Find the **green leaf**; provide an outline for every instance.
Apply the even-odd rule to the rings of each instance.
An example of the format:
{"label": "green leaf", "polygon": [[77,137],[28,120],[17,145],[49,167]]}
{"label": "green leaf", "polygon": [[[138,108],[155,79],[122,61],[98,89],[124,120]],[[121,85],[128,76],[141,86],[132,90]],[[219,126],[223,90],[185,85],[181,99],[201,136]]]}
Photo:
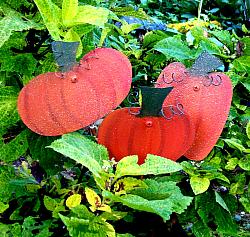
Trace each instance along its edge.
{"label": "green leaf", "polygon": [[78,10],[78,0],[63,0],[62,7],[62,20],[64,25],[67,26],[74,18],[77,14]]}
{"label": "green leaf", "polygon": [[32,133],[28,140],[29,144],[29,150],[32,156],[33,160],[39,160],[39,163],[44,170],[45,170],[48,175],[53,175],[63,170],[63,159],[62,155],[58,153],[51,149],[47,149],[46,146],[48,146],[59,137],[51,137],[41,136],[34,133]]}
{"label": "green leaf", "polygon": [[250,139],[250,121],[248,121],[246,128],[246,133],[249,139]]}
{"label": "green leaf", "polygon": [[238,58],[233,61],[233,65],[237,71],[250,73],[250,56],[242,56]]}
{"label": "green leaf", "polygon": [[122,32],[125,34],[127,34],[136,29],[140,27],[142,25],[137,23],[130,24],[124,23],[121,27]]}
{"label": "green leaf", "polygon": [[164,54],[167,58],[173,58],[179,61],[183,61],[187,59],[194,59],[195,56],[192,50],[178,37],[168,37],[158,42],[154,47],[154,49]]}
{"label": "green leaf", "polygon": [[2,213],[9,208],[9,204],[4,204],[4,203],[0,201],[0,215]]}
{"label": "green leaf", "polygon": [[159,31],[151,31],[145,34],[143,40],[143,47],[146,48],[151,48],[158,42],[162,40],[167,37],[167,34],[163,32],[158,30]]}
{"label": "green leaf", "polygon": [[85,5],[83,6],[79,6],[77,15],[67,24],[67,27],[69,27],[87,23],[88,24],[95,25],[100,27],[104,27],[104,24],[107,23],[109,17],[110,11],[106,8],[99,7],[95,7],[90,5]]}
{"label": "green leaf", "polygon": [[200,51],[203,52],[201,51],[206,51],[211,54],[216,54],[220,55],[221,53],[220,47],[218,46],[214,43],[207,39],[205,39],[201,41],[199,45],[199,49],[197,51],[200,55]]}
{"label": "green leaf", "polygon": [[93,174],[97,182],[101,187],[105,187],[105,179],[101,177],[104,172],[102,168],[103,164],[103,160],[109,160],[107,150],[104,146],[97,144],[76,132],[74,133],[66,134],[62,136],[62,138],[55,141],[48,147],[72,159],[81,164],[90,170]]}
{"label": "green leaf", "polygon": [[214,30],[216,31],[212,31],[208,32],[211,33],[213,35],[220,41],[225,45],[231,50],[233,49],[233,43],[232,38],[229,31],[225,30]]}
{"label": "green leaf", "polygon": [[47,210],[51,211],[55,211],[53,210],[58,206],[58,202],[54,199],[50,197],[45,195],[44,198],[43,203],[44,201],[44,206],[45,206]]}
{"label": "green leaf", "polygon": [[136,176],[153,174],[154,175],[164,174],[176,172],[182,170],[182,168],[180,164],[168,159],[161,157],[149,154],[148,154],[145,160],[145,161],[146,162],[141,165],[137,164],[138,160],[138,156],[129,156],[124,158],[118,162],[115,175],[114,180],[116,180],[123,176],[132,175],[136,175]]}
{"label": "green leaf", "polygon": [[197,223],[196,221],[192,227],[193,234],[197,237],[212,237],[212,234],[210,230],[207,225],[206,225],[201,221],[197,221]]}
{"label": "green leaf", "polygon": [[243,170],[250,171],[250,155],[246,155],[246,156],[241,158],[239,161],[239,167],[243,169]]}
{"label": "green leaf", "polygon": [[66,205],[68,208],[72,208],[77,206],[80,205],[81,201],[82,198],[80,194],[74,194],[70,196],[66,199]]}
{"label": "green leaf", "polygon": [[129,16],[141,19],[148,20],[149,18],[149,17],[142,8],[140,8],[137,10],[135,10],[133,6],[126,6],[124,7],[116,7],[112,8],[112,13],[113,11],[116,15],[121,16]]}
{"label": "green leaf", "polygon": [[244,146],[242,145],[240,140],[233,138],[229,139],[223,139],[228,145],[230,147],[235,149],[235,148],[242,152],[245,152],[246,150]]}
{"label": "green leaf", "polygon": [[0,40],[1,38],[0,45],[0,49],[4,44],[10,37],[14,31],[21,31],[33,29],[38,29],[38,30],[42,29],[42,26],[41,25],[30,20],[26,18],[25,17],[26,21],[22,19],[22,15],[18,13],[14,14],[10,15],[12,16],[7,16],[3,17],[0,21]]}
{"label": "green leaf", "polygon": [[25,130],[18,135],[12,140],[8,143],[3,145],[4,146],[0,146],[0,153],[1,155],[0,160],[4,161],[5,162],[11,162],[18,159],[21,156],[27,151],[28,147],[27,132],[29,131]]}
{"label": "green leaf", "polygon": [[61,36],[60,38],[61,33],[60,29],[62,18],[62,13],[60,8],[50,0],[34,0],[35,3],[38,8],[38,9],[49,32],[54,40],[61,40]]}
{"label": "green leaf", "polygon": [[134,178],[130,177],[127,177],[120,179],[115,183],[114,188],[115,193],[121,195],[119,194],[124,194],[128,193],[133,190],[139,188],[146,188],[147,186],[144,181]]}
{"label": "green leaf", "polygon": [[204,178],[196,176],[192,176],[190,179],[190,184],[195,195],[197,195],[203,193],[208,189],[210,184],[210,180],[208,178],[204,177]]}
{"label": "green leaf", "polygon": [[236,166],[237,166],[239,161],[238,158],[230,158],[225,167],[226,170],[234,170]]}
{"label": "green leaf", "polygon": [[20,119],[18,115],[17,108],[17,102],[18,90],[14,87],[9,86],[5,87],[0,87],[0,134],[2,130],[2,129],[6,128],[11,125],[13,125]]}
{"label": "green leaf", "polygon": [[216,202],[220,205],[227,211],[230,213],[230,211],[227,206],[223,199],[222,198],[218,193],[218,192],[215,191],[215,194]]}
{"label": "green leaf", "polygon": [[115,237],[115,231],[112,225],[111,225],[99,217],[98,216],[91,219],[81,219],[74,217],[67,217],[60,214],[59,215],[63,222],[67,227],[70,236],[75,237],[108,237]]}
{"label": "green leaf", "polygon": [[241,197],[239,200],[244,207],[247,212],[250,212],[250,199],[247,197]]}

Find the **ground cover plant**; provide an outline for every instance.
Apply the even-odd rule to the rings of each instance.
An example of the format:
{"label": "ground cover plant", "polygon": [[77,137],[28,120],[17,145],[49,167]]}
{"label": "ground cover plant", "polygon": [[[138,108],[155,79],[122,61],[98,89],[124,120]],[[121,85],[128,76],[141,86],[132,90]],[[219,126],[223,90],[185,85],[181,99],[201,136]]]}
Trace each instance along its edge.
{"label": "ground cover plant", "polygon": [[[249,92],[250,88],[250,8],[249,1],[208,0],[204,1],[166,1],[143,0],[139,1],[55,0],[7,0],[0,3],[0,178],[0,236],[94,236],[207,236],[249,236],[250,222],[250,194],[249,190],[250,152]],[[112,48],[119,51],[128,57],[132,66],[133,74],[130,95],[119,104],[119,108],[141,106],[141,96],[137,89],[142,86],[157,87],[157,79],[164,67],[174,62],[182,63],[186,68],[190,68],[201,53],[205,51],[223,61],[223,66],[218,68],[219,73],[223,73],[229,77],[233,86],[233,96],[229,115],[221,136],[212,150],[203,161],[191,161],[184,156],[176,162],[157,156],[148,154],[143,164],[138,165],[138,155],[127,156],[119,161],[109,158],[108,150],[97,143],[96,136],[100,121],[77,131],[59,136],[42,136],[30,131],[21,120],[17,110],[17,102],[20,91],[33,78],[44,73],[59,71],[53,53],[53,41],[78,42],[76,57],[77,62],[86,54],[98,47]],[[92,96],[84,98],[86,104],[92,103]],[[89,114],[93,110],[89,107]]]}

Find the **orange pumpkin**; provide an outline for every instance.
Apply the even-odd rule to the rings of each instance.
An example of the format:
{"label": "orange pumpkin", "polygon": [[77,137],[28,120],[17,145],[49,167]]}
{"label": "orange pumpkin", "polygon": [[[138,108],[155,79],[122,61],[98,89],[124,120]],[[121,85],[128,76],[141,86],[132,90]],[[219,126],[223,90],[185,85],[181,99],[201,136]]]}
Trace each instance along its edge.
{"label": "orange pumpkin", "polygon": [[189,115],[191,122],[195,127],[195,138],[193,144],[184,154],[188,159],[197,161],[202,160],[208,155],[216,143],[221,133],[226,122],[230,107],[232,96],[232,86],[230,78],[224,74],[217,72],[209,73],[205,75],[192,73],[192,70],[186,69],[184,65],[180,63],[171,63],[163,70],[158,79],[156,87],[161,88],[173,86],[174,88],[170,95],[165,100],[164,105],[170,104],[177,101],[183,105],[187,114]]}
{"label": "orange pumpkin", "polygon": [[[160,98],[157,102],[158,95],[144,93],[145,87],[142,87],[142,108],[125,108],[119,109],[109,114],[100,125],[98,132],[98,143],[106,146],[109,152],[110,158],[114,157],[118,161],[124,157],[130,155],[138,155],[139,159],[139,164],[142,164],[148,154],[152,154],[176,160],[182,156],[189,148],[193,141],[194,135],[194,130],[188,116],[185,114],[178,116],[172,116],[168,119],[164,116],[168,116],[170,106],[166,107],[161,110],[163,101],[166,96],[162,97],[162,103]],[[160,106],[156,107],[153,105],[158,102]],[[158,88],[149,88],[151,91]],[[163,111],[164,117],[162,116],[161,111]],[[146,95],[149,99],[144,99]]]}
{"label": "orange pumpkin", "polygon": [[111,110],[117,107],[127,95],[130,89],[132,78],[132,70],[131,65],[127,57],[118,51],[110,48],[97,48],[83,57],[79,65],[74,66],[70,71],[63,73],[57,73],[51,72],[39,75],[30,81],[21,91],[18,100],[18,110],[21,118],[26,125],[33,131],[39,134],[49,136],[55,136],[74,131],[89,125],[105,115]]}

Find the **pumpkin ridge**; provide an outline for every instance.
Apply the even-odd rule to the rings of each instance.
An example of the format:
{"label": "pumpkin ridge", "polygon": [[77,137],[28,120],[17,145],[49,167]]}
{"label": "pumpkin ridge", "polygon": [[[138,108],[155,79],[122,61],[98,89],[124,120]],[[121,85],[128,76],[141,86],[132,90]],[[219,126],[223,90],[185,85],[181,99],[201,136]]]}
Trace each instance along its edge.
{"label": "pumpkin ridge", "polygon": [[[27,90],[28,88],[24,90],[23,91],[23,101],[26,101],[25,103],[27,104],[25,106],[23,103],[23,108],[26,113],[23,113],[26,115],[26,119],[21,118],[24,120],[29,121],[27,124],[29,124],[33,127],[34,127],[37,132],[37,133],[42,134],[42,133],[35,124],[31,122],[30,115],[28,108],[29,106],[28,107],[28,102],[27,98],[28,98]],[[20,99],[20,96],[19,97]]]}
{"label": "pumpkin ridge", "polygon": [[58,120],[53,112],[48,99],[48,88],[47,90],[49,82],[50,78],[49,80],[46,76],[46,83],[44,83],[44,91],[45,97],[44,95],[45,101],[45,103],[48,109],[48,114],[53,122],[59,127],[66,133],[68,132],[66,128],[64,128],[64,127]]}
{"label": "pumpkin ridge", "polygon": [[65,110],[69,116],[70,118],[74,120],[74,122],[79,123],[81,127],[85,127],[84,126],[81,122],[81,120],[80,122],[76,116],[75,118],[75,116],[71,111],[66,104],[64,92],[63,94],[64,89],[63,91],[64,87],[64,83],[61,83],[60,86],[60,91],[59,89],[60,95],[60,97],[62,102],[61,104],[62,106]]}

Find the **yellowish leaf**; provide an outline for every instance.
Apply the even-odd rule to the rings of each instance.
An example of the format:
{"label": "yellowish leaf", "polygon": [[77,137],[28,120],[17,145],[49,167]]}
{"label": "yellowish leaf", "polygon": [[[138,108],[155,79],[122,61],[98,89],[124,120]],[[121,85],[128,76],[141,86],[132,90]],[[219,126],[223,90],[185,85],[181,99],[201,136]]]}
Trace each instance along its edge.
{"label": "yellowish leaf", "polygon": [[77,206],[80,205],[81,201],[81,195],[79,194],[75,194],[71,195],[71,196],[67,198],[66,202],[66,206],[69,208],[72,208]]}

